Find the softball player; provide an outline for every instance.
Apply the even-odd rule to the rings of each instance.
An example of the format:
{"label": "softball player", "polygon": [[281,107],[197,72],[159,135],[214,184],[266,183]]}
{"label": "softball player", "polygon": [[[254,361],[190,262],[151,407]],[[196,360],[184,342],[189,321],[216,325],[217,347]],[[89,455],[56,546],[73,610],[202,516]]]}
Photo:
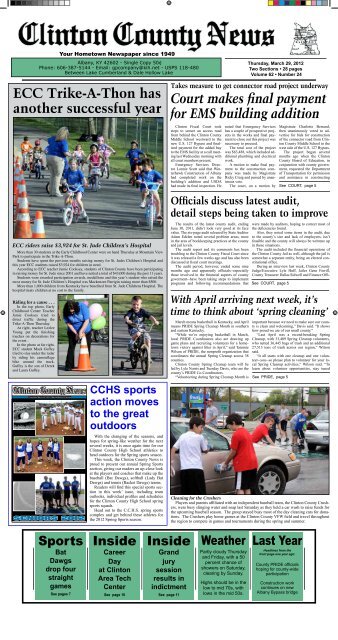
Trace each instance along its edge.
{"label": "softball player", "polygon": [[54,406],[52,406],[50,410],[51,424],[52,425],[56,425],[56,407]]}
{"label": "softball player", "polygon": [[75,407],[75,426],[73,430],[76,431],[77,428],[79,431],[79,433],[82,433],[81,421],[82,421],[83,410],[79,407]]}
{"label": "softball player", "polygon": [[38,455],[38,464],[41,464],[43,461],[43,454],[44,448],[41,440],[39,440],[37,446],[36,444],[36,448]]}
{"label": "softball player", "polygon": [[59,465],[61,464],[60,457],[60,444],[57,439],[56,437],[53,442],[53,447],[54,463]]}
{"label": "softball player", "polygon": [[62,407],[59,405],[57,405],[56,408],[56,413],[57,423],[60,424],[62,423]]}
{"label": "softball player", "polygon": [[47,455],[46,453],[48,463],[52,463],[51,462],[53,458],[53,444],[54,442],[52,437],[50,437],[48,442],[47,445]]}
{"label": "softball player", "polygon": [[24,472],[25,468],[25,464],[26,448],[25,444],[23,444],[22,440],[19,440],[17,445],[16,446],[16,461],[17,471],[20,472],[20,464],[22,465],[22,469]]}
{"label": "softball player", "polygon": [[67,402],[64,406],[64,423],[67,423],[69,427],[68,416],[69,418],[69,406],[70,406]]}
{"label": "softball player", "polygon": [[43,430],[48,427],[47,420],[47,411],[45,407],[41,407],[40,411],[41,415],[42,427]]}
{"label": "softball player", "polygon": [[69,411],[69,426],[72,426],[74,431],[75,423],[75,408],[71,405],[70,404]]}
{"label": "softball player", "polygon": [[30,465],[31,463],[33,452],[33,445],[30,438],[26,440],[25,448],[26,452],[28,461],[27,464]]}

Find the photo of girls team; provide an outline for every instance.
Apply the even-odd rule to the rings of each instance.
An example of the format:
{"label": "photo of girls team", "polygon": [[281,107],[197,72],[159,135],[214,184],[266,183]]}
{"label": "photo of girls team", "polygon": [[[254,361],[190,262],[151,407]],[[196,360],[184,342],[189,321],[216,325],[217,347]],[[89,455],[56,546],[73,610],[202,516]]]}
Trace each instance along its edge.
{"label": "photo of girls team", "polygon": [[36,475],[35,480],[35,510],[36,514],[59,514],[72,513],[83,514],[85,510],[85,476],[82,474],[75,475],[71,474],[61,477],[52,475]]}
{"label": "photo of girls team", "polygon": [[[36,514],[47,520],[49,514],[54,513],[59,521],[66,515],[71,519],[82,517],[85,512],[85,495],[87,456],[86,449],[86,404],[85,387],[77,389],[78,395],[67,395],[68,389],[64,386],[64,394],[60,397],[56,394],[34,397],[30,396],[19,398],[13,395],[12,402],[12,519],[20,518],[24,515]],[[19,420],[24,426],[20,429],[16,426]],[[24,428],[29,419],[30,429]]]}
{"label": "photo of girls team", "polygon": [[83,401],[51,400],[37,401],[35,407],[35,415],[36,435],[45,436],[48,434],[52,434],[56,436],[64,435],[79,436],[85,435],[85,409]]}
{"label": "photo of girls team", "polygon": [[29,473],[41,472],[45,470],[53,468],[53,473],[61,473],[64,469],[63,455],[64,447],[64,443],[63,438],[52,436],[48,438],[28,437],[14,437],[14,467],[16,473],[28,472]]}

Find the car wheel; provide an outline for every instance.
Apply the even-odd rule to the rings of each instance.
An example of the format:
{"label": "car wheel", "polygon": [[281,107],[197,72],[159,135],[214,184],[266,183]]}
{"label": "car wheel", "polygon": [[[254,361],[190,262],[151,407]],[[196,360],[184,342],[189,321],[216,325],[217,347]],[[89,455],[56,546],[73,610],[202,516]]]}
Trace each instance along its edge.
{"label": "car wheel", "polygon": [[254,493],[260,495],[278,495],[283,494],[286,484],[286,478],[283,470],[279,466],[271,464],[266,464],[258,470],[255,484]]}
{"label": "car wheel", "polygon": [[312,443],[307,443],[308,450],[311,452],[314,452],[316,449],[317,445]]}

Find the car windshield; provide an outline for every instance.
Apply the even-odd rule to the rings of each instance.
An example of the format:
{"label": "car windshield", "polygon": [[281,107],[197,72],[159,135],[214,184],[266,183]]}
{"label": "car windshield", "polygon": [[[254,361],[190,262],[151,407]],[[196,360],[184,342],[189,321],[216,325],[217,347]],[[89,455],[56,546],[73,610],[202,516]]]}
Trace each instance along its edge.
{"label": "car windshield", "polygon": [[315,420],[322,421],[328,421],[329,417],[329,413],[328,410],[322,410],[315,418]]}
{"label": "car windshield", "polygon": [[[224,436],[212,430],[207,427],[204,427],[203,434],[208,443],[210,450],[217,451],[226,451],[230,449],[228,439]],[[189,429],[188,423],[171,423],[171,447],[177,441],[179,437]]]}

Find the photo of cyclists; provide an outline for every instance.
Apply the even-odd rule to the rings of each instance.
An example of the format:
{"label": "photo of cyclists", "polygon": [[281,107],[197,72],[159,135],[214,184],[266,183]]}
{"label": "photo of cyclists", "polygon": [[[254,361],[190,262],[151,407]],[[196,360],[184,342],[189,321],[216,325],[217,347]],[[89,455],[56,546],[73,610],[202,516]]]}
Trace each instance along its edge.
{"label": "photo of cyclists", "polygon": [[[163,118],[129,118],[125,117],[100,118],[13,118],[13,154],[17,168],[22,171],[23,185],[19,184],[21,197],[19,204],[14,199],[14,238],[32,237],[17,224],[18,213],[22,213],[21,208],[30,218],[24,223],[39,233],[36,237],[71,239],[130,238],[137,240],[147,238],[159,239],[163,238],[163,154]],[[38,223],[34,223],[34,215],[38,211]]]}
{"label": "photo of cyclists", "polygon": [[140,376],[148,374],[153,377],[163,375],[163,296],[159,294],[136,294],[120,294],[112,296],[113,320],[112,328],[113,338],[113,375],[130,376]]}
{"label": "photo of cyclists", "polygon": [[58,375],[77,376],[86,375],[109,375],[108,355],[109,333],[109,303],[108,294],[94,295],[83,295],[66,294],[58,296]]}

